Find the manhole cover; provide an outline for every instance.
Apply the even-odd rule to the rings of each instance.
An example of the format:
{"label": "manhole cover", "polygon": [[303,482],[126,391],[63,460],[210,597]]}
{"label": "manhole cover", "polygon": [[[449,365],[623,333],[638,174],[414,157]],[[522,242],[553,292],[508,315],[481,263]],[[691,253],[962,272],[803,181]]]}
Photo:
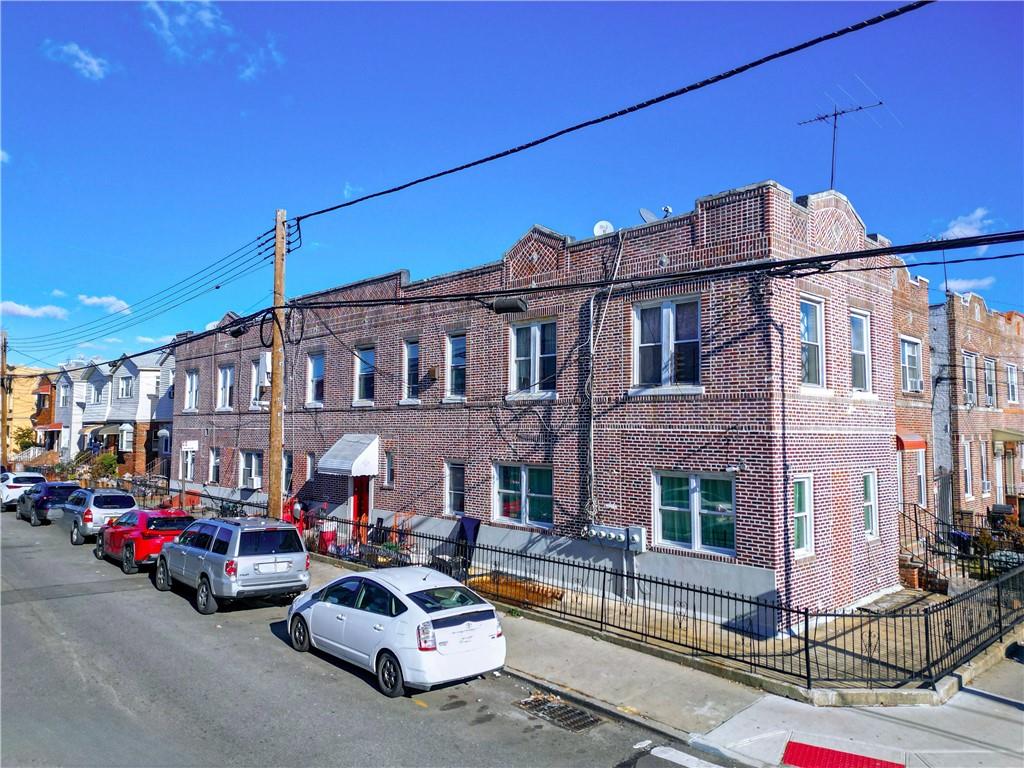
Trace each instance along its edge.
{"label": "manhole cover", "polygon": [[542,718],[569,731],[577,733],[581,732],[599,724],[601,720],[584,710],[566,703],[553,696],[547,695],[535,695],[518,702],[518,706],[529,713]]}

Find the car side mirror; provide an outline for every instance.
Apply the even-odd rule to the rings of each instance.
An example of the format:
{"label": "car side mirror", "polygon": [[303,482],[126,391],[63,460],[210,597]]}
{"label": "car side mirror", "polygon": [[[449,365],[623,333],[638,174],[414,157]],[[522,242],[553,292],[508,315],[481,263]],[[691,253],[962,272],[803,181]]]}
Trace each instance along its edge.
{"label": "car side mirror", "polygon": [[173,542],[176,543],[180,543],[182,538],[181,535],[178,535],[174,537]]}

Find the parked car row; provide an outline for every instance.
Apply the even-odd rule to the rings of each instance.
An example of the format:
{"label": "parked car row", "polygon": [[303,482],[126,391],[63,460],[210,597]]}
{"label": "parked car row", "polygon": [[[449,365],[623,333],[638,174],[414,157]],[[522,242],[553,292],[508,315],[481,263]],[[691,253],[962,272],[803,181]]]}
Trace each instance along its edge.
{"label": "parked car row", "polygon": [[93,555],[99,560],[115,560],[125,574],[135,574],[144,566],[152,566],[155,589],[165,593],[177,584],[194,591],[194,605],[199,614],[210,615],[227,603],[253,598],[289,600],[287,619],[289,641],[296,651],[315,649],[375,673],[379,689],[388,697],[402,696],[407,688],[423,689],[482,675],[504,666],[506,645],[496,608],[453,578],[426,567],[405,567],[343,575],[309,594],[311,561],[296,525],[266,518],[196,518],[179,509],[141,509],[132,495],[119,490],[83,488],[73,483],[48,482],[39,475],[19,473],[0,476],[3,509],[16,504],[18,517],[38,526],[65,517],[73,547],[94,539]]}

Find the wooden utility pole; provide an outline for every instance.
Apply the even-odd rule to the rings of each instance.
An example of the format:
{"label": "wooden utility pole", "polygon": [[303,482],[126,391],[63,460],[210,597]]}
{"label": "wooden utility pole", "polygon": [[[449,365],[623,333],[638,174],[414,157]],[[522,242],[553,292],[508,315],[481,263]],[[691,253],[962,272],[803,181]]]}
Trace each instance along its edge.
{"label": "wooden utility pole", "polygon": [[6,470],[8,461],[7,443],[8,433],[8,393],[7,388],[8,384],[7,377],[7,336],[6,331],[0,331],[0,411],[2,415],[0,419],[0,463]]}
{"label": "wooden utility pole", "polygon": [[282,515],[283,414],[284,406],[284,309],[285,263],[287,243],[286,211],[278,208],[276,217],[275,251],[274,255],[273,316],[271,365],[271,382],[268,478],[268,513],[270,517],[280,519]]}

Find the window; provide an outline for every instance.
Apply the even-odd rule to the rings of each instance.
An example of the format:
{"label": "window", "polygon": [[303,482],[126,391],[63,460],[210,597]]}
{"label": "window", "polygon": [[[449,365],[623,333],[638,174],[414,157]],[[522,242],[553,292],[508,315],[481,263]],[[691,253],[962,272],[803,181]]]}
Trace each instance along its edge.
{"label": "window", "polygon": [[232,535],[232,531],[226,527],[219,527],[214,540],[212,548],[213,553],[218,554],[227,555]]}
{"label": "window", "polygon": [[130,425],[123,425],[118,430],[118,450],[124,452],[129,452],[134,450],[134,428]]}
{"label": "window", "polygon": [[1017,366],[1008,364],[1006,366],[1007,394],[1007,401],[1013,403],[1018,403],[1018,389]]}
{"label": "window", "polygon": [[385,485],[393,486],[395,481],[395,473],[394,456],[393,451],[387,450],[389,451],[385,451]]}
{"label": "window", "polygon": [[825,352],[822,334],[823,322],[823,301],[804,297],[800,302],[800,320],[802,367],[802,384],[813,386],[825,386]]}
{"label": "window", "polygon": [[994,407],[997,405],[996,390],[996,364],[994,359],[985,358],[984,363],[984,379],[986,398],[985,406]]}
{"label": "window", "polygon": [[445,512],[450,514],[463,515],[465,511],[465,465],[460,463],[447,463],[446,471],[445,501],[446,505]]}
{"label": "window", "polygon": [[355,608],[374,614],[386,616],[392,616],[397,615],[397,599],[385,588],[368,580],[364,580]]}
{"label": "window", "polygon": [[906,338],[900,339],[902,391],[917,392],[923,391],[923,382],[921,372],[921,344],[918,340]]}
{"label": "window", "polygon": [[198,405],[199,383],[199,374],[197,370],[186,371],[186,382],[184,409],[197,409]]}
{"label": "window", "polygon": [[669,301],[653,306],[640,305],[634,308],[634,364],[633,381],[638,388],[695,385],[700,385],[699,355],[700,345],[699,318],[699,304],[696,298],[679,301]]}
{"label": "window", "polygon": [[129,375],[127,376],[123,376],[119,378],[119,393],[118,395],[119,399],[127,399],[133,396],[133,377]]}
{"label": "window", "polygon": [[983,441],[979,445],[980,471],[982,486],[982,497],[987,496],[991,494],[991,484],[989,478],[988,443]]}
{"label": "window", "polygon": [[926,476],[926,453],[925,449],[920,449],[916,451],[916,464],[915,477],[917,489],[917,497],[919,506],[926,508],[928,506]]}
{"label": "window", "polygon": [[308,354],[307,362],[306,404],[317,405],[322,405],[324,400],[324,353],[322,352]]}
{"label": "window", "polygon": [[965,440],[962,445],[963,457],[963,488],[965,497],[973,498],[973,480],[971,446],[971,441]]}
{"label": "window", "polygon": [[286,451],[283,453],[282,468],[282,492],[286,494],[290,493],[293,479],[293,455],[291,451]]}
{"label": "window", "polygon": [[968,405],[976,405],[976,355],[968,353],[963,353],[962,357],[963,365],[964,387],[965,403]]}
{"label": "window", "polygon": [[419,340],[409,340],[404,343],[404,386],[403,397],[407,400],[418,400],[420,395],[419,352]]}
{"label": "window", "polygon": [[87,400],[88,404],[98,404],[102,402],[103,386],[103,382],[97,382],[87,386]]}
{"label": "window", "polygon": [[878,537],[877,478],[875,471],[863,473],[862,478],[863,500],[863,518],[865,534],[870,537]]}
{"label": "window", "polygon": [[231,365],[219,366],[218,373],[218,392],[217,405],[218,409],[229,409],[233,408],[234,383],[234,366]]}
{"label": "window", "polygon": [[261,452],[246,451],[242,453],[242,460],[240,468],[240,485],[244,488],[261,488],[263,456]]}
{"label": "window", "polygon": [[160,452],[163,454],[169,454],[171,451],[171,437],[169,433],[160,437]]}
{"label": "window", "polygon": [[553,321],[513,327],[511,331],[513,364],[509,390],[516,394],[522,393],[543,394],[556,392],[556,325]]}
{"label": "window", "polygon": [[209,453],[209,483],[220,484],[221,455],[221,449],[218,447],[211,447]]}
{"label": "window", "polygon": [[655,524],[656,541],[661,544],[735,554],[735,517],[734,486],[732,478],[671,473],[654,473]]}
{"label": "window", "polygon": [[793,486],[793,534],[792,545],[794,552],[798,555],[808,555],[813,553],[813,513],[812,482],[811,477],[796,477]]}
{"label": "window", "polygon": [[306,481],[312,481],[315,469],[315,458],[314,453],[310,452],[306,454]]}
{"label": "window", "polygon": [[360,578],[348,578],[326,588],[323,592],[323,601],[330,604],[345,607],[353,607],[360,590],[363,580]]}
{"label": "window", "polygon": [[181,461],[181,479],[191,481],[195,479],[195,450],[187,449],[189,450],[182,450]]}
{"label": "window", "polygon": [[355,402],[372,403],[374,398],[375,350],[374,346],[356,348],[355,357],[356,380],[355,384],[356,394]]}
{"label": "window", "polygon": [[250,408],[257,408],[259,400],[260,372],[260,361],[257,359],[251,361],[250,390]]}
{"label": "window", "polygon": [[69,390],[68,385],[61,383],[59,390],[59,407],[64,408],[68,407],[69,401]]}
{"label": "window", "polygon": [[552,468],[523,465],[496,465],[496,519],[526,524],[548,526],[553,525],[553,475]]}
{"label": "window", "polygon": [[851,386],[854,391],[871,392],[870,323],[869,314],[855,312],[850,314],[851,346]]}
{"label": "window", "polygon": [[448,358],[447,397],[466,398],[466,363],[467,343],[466,334],[448,335],[447,346]]}

